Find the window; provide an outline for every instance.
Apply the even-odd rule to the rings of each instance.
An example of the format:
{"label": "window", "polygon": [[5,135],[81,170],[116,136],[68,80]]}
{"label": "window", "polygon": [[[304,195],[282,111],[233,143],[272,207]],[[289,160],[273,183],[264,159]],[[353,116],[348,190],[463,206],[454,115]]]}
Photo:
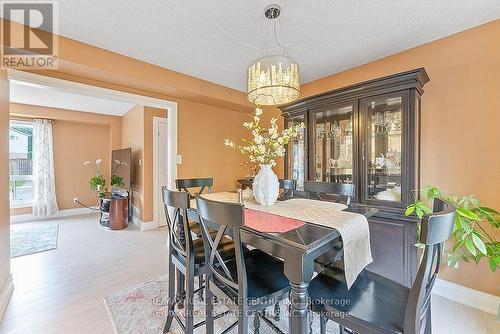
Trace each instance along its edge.
{"label": "window", "polygon": [[32,187],[33,182],[32,171],[32,136],[33,128],[31,122],[11,121],[9,129],[9,189],[11,207],[29,205],[32,201],[33,196]]}

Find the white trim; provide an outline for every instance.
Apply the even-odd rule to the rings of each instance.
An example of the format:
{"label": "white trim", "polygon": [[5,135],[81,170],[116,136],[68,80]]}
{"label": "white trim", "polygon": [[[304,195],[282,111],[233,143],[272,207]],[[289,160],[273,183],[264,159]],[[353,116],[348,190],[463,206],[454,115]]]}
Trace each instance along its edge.
{"label": "white trim", "polygon": [[158,228],[157,223],[155,221],[143,222],[141,220],[140,228],[141,232],[146,231],[153,230]]}
{"label": "white trim", "polygon": [[168,125],[168,187],[175,190],[175,180],[177,176],[177,111],[177,102],[115,90],[75,82],[41,75],[33,73],[10,69],[7,69],[7,76],[10,82],[42,88],[51,88],[66,92],[109,99],[152,107],[167,109]]}
{"label": "white trim", "polygon": [[2,321],[3,317],[4,314],[9,302],[11,296],[14,289],[13,278],[12,280],[12,275],[9,275],[6,280],[1,290],[0,291],[0,322]]}
{"label": "white trim", "polygon": [[432,293],[465,305],[496,315],[497,315],[500,310],[499,306],[500,304],[500,297],[491,294],[476,290],[438,278],[435,283],[433,288]]}
{"label": "white trim", "polygon": [[[157,228],[160,224],[160,217],[158,216],[160,205],[160,201],[159,194],[156,190],[158,185],[158,169],[157,167],[158,161],[157,157],[159,141],[158,140],[159,136],[158,133],[159,123],[163,122],[167,123],[167,151],[168,149],[168,114],[167,118],[161,117],[153,117],[153,134],[152,132],[153,140],[153,220],[156,224]],[[169,166],[168,157],[168,151],[167,154],[167,167]],[[167,172],[167,183],[169,179],[168,176],[168,169]]]}
{"label": "white trim", "polygon": [[[72,209],[58,210],[55,214],[48,216],[35,216],[32,214],[14,215],[10,216],[10,220],[11,224],[14,223],[18,223],[36,221],[51,219],[62,217],[74,216],[79,215],[88,214],[92,214],[96,212],[90,209],[86,208],[74,208]],[[93,209],[98,209],[97,207]]]}

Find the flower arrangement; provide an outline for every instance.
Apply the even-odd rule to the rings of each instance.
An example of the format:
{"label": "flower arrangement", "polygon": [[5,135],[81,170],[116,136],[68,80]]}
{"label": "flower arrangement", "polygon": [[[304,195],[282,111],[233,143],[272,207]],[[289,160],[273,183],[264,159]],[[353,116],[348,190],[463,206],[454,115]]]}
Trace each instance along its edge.
{"label": "flower arrangement", "polygon": [[106,181],[104,177],[101,172],[101,169],[102,159],[97,159],[94,163],[90,161],[86,161],[82,164],[85,166],[89,165],[93,167],[95,171],[95,175],[94,176],[90,178],[89,183],[90,188],[93,192],[97,192],[101,197],[104,196],[107,190],[106,185]]}
{"label": "flower arrangement", "polygon": [[127,166],[127,164],[126,162],[122,162],[118,160],[115,160],[113,163],[112,175],[111,180],[111,186],[116,187],[120,187],[124,186],[124,182],[123,177],[120,176],[116,174],[120,166]]}
{"label": "flower arrangement", "polygon": [[253,139],[248,141],[243,139],[243,145],[237,145],[229,139],[225,139],[225,145],[239,150],[243,154],[247,156],[250,162],[262,165],[271,165],[273,168],[276,164],[276,158],[281,157],[285,155],[285,147],[291,139],[298,137],[304,128],[304,123],[297,124],[285,129],[280,133],[278,129],[277,118],[272,118],[270,124],[270,128],[266,129],[261,126],[261,116],[264,111],[260,108],[256,108],[255,113],[251,122],[246,122],[242,125],[251,131]]}

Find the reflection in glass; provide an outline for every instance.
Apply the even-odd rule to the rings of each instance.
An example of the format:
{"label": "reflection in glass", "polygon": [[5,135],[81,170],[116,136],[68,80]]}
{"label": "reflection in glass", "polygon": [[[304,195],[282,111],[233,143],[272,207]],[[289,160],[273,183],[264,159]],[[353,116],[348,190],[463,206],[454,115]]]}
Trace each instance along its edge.
{"label": "reflection in glass", "polygon": [[322,111],[318,111],[314,113],[314,144],[315,156],[314,167],[316,181],[352,183],[353,153],[353,105],[335,108]]}
{"label": "reflection in glass", "polygon": [[401,202],[401,178],[402,116],[402,98],[400,97],[373,100],[368,105],[367,147],[368,171],[367,197],[373,199]]}
{"label": "reflection in glass", "polygon": [[[300,136],[292,140],[288,144],[287,152],[289,153],[287,167],[288,169],[287,174],[289,178],[297,180],[297,190],[303,190],[304,181],[305,173],[305,133],[306,129],[304,128]],[[304,115],[290,119],[288,122],[288,127],[304,122]]]}

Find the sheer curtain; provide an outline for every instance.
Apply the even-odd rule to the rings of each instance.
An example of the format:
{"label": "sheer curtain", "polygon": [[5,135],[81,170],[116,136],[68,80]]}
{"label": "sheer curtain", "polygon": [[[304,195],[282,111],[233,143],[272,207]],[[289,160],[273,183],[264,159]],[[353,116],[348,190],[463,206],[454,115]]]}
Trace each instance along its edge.
{"label": "sheer curtain", "polygon": [[48,216],[58,211],[55,189],[55,179],[53,153],[52,124],[52,120],[42,119],[35,119],[33,122],[33,215],[38,216]]}

